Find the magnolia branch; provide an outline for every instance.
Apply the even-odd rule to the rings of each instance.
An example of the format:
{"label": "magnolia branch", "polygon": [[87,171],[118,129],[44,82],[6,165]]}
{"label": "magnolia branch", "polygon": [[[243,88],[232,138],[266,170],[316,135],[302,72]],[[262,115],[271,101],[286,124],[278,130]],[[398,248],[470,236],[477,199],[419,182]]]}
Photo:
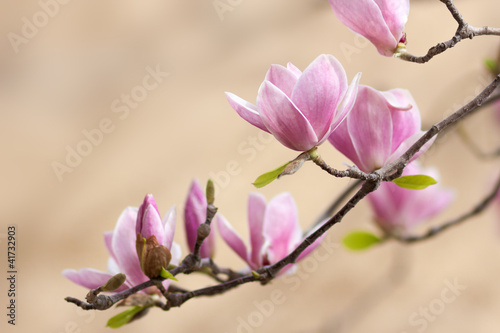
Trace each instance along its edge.
{"label": "magnolia branch", "polygon": [[[434,125],[398,159],[382,168],[369,174],[361,187],[338,212],[303,240],[296,249],[279,261],[271,265],[262,267],[255,272],[226,281],[216,285],[192,291],[175,292],[169,289],[163,293],[168,303],[155,302],[155,305],[165,310],[180,306],[191,298],[221,294],[240,285],[257,281],[265,284],[274,278],[286,266],[294,263],[303,251],[329,230],[334,225],[342,221],[345,215],[351,210],[367,195],[378,188],[381,181],[389,181],[399,176],[406,165],[415,154],[433,137],[448,127],[454,124],[471,114],[483,104],[500,83],[500,74],[477,96],[471,101],[451,115]],[[110,296],[98,295],[94,303],[87,303],[68,296],[66,300],[86,310],[105,310],[117,302],[139,291],[151,286],[160,286],[163,279],[159,278],[150,280],[119,293]],[[207,207],[207,221],[198,228],[197,245],[199,242],[198,251],[196,249],[184,259],[180,266],[169,271],[173,276],[183,273],[188,273],[202,266],[199,257],[199,247],[210,231],[206,234],[202,226],[209,225],[215,214],[216,209],[210,201]],[[469,213],[440,227],[438,231],[430,231],[430,235],[418,236],[423,239],[427,238],[480,212],[490,203],[494,196],[493,192],[489,196]],[[498,181],[496,190],[500,187],[500,180]],[[404,241],[411,242],[416,240],[409,239]]]}
{"label": "magnolia branch", "polygon": [[477,36],[490,35],[500,36],[500,29],[486,26],[482,27],[476,27],[472,26],[465,21],[454,4],[452,0],[439,0],[445,4],[455,20],[457,21],[458,27],[454,35],[450,40],[440,43],[429,49],[426,55],[422,56],[415,56],[402,49],[401,53],[396,53],[396,57],[400,58],[400,59],[421,64],[430,61],[435,56],[440,54],[453,47],[458,43],[465,39],[472,39]]}
{"label": "magnolia branch", "polygon": [[495,198],[497,194],[500,189],[500,176],[495,186],[491,192],[482,200],[470,211],[466,213],[461,216],[456,218],[441,225],[432,228],[422,235],[416,236],[409,236],[405,237],[395,236],[397,240],[407,243],[411,243],[424,240],[432,237],[444,231],[450,227],[457,225],[479,214],[485,210]]}

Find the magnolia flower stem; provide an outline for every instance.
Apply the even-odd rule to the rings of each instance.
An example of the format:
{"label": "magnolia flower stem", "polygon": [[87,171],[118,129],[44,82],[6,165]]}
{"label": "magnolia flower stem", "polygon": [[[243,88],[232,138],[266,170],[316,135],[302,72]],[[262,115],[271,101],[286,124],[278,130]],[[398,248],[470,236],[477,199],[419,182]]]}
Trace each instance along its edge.
{"label": "magnolia flower stem", "polygon": [[442,232],[450,227],[457,225],[479,214],[485,210],[495,198],[500,188],[500,176],[493,190],[470,211],[460,216],[439,226],[434,227],[428,230],[425,234],[417,236],[406,236],[408,237],[393,236],[397,239],[402,242],[411,243],[428,239]]}
{"label": "magnolia flower stem", "polygon": [[450,40],[440,43],[429,49],[427,54],[424,56],[415,56],[404,51],[396,55],[400,59],[421,64],[430,61],[435,56],[453,47],[458,43],[465,39],[471,39],[477,36],[486,35],[493,35],[500,36],[500,29],[486,26],[482,27],[474,27],[470,25],[465,21],[460,13],[451,0],[439,0],[445,4],[452,15],[459,25],[455,34]]}
{"label": "magnolia flower stem", "polygon": [[362,180],[369,180],[373,181],[378,179],[378,176],[373,174],[368,174],[360,170],[355,166],[353,166],[346,170],[338,170],[328,165],[321,157],[317,152],[315,152],[310,154],[311,160],[322,169],[331,175],[339,178],[343,178],[347,177]]}

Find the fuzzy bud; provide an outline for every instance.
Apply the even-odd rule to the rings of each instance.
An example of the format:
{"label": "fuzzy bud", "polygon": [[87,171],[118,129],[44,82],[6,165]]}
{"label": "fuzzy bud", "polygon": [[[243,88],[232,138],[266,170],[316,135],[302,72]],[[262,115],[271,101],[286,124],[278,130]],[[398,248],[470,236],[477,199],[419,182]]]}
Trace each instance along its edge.
{"label": "fuzzy bud", "polygon": [[145,275],[151,278],[155,278],[159,277],[163,267],[167,267],[170,262],[171,258],[171,254],[169,250],[164,246],[159,244],[154,234],[146,239],[141,236],[138,232],[136,242],[136,248],[140,263],[141,268]]}

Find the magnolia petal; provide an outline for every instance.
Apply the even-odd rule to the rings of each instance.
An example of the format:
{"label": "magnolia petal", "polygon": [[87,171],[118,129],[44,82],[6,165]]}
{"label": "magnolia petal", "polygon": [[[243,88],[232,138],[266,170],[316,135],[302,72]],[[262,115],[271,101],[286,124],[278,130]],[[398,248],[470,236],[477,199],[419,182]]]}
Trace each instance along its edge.
{"label": "magnolia petal", "polygon": [[269,244],[267,251],[268,259],[270,263],[274,263],[286,256],[289,252],[291,247],[299,242],[302,237],[301,229],[299,225],[297,209],[296,205],[290,193],[282,193],[273,198],[269,203],[266,210],[264,219],[263,232],[264,236]]}
{"label": "magnolia petal", "polygon": [[[352,110],[355,104],[357,98],[360,78],[361,78],[361,73],[357,73],[357,75],[353,79],[345,94],[334,118],[329,131],[327,135],[329,136],[332,133],[342,124]],[[320,142],[322,142],[327,138],[323,138]]]}
{"label": "magnolia petal", "polygon": [[176,205],[173,205],[167,212],[164,217],[162,222],[163,226],[163,243],[159,243],[170,249],[171,249],[175,232],[176,222]]}
{"label": "magnolia petal", "polygon": [[140,232],[143,238],[148,238],[154,235],[157,239],[159,244],[164,244],[164,230],[161,217],[156,207],[150,204],[145,208],[144,213],[142,217],[142,228]]}
{"label": "magnolia petal", "polygon": [[207,204],[205,196],[198,181],[194,180],[191,185],[184,209],[184,218],[187,241],[190,251],[194,249],[197,237],[197,230],[200,224],[205,221]]}
{"label": "magnolia petal", "polygon": [[111,257],[109,258],[108,259],[108,266],[107,264],[108,271],[111,275],[115,275],[122,272],[116,261]]}
{"label": "magnolia petal", "polygon": [[[386,164],[394,161],[400,157],[417,141],[423,136],[425,132],[420,130],[414,134],[401,143],[401,144],[387,159]],[[424,144],[416,154],[410,159],[410,163],[416,160],[420,156],[426,152],[434,142],[437,136],[435,136]]]}
{"label": "magnolia petal", "polygon": [[379,53],[386,56],[392,56],[399,41],[394,36],[386,22],[381,10],[374,0],[329,0],[330,4],[338,19],[351,30],[367,38],[371,43],[375,45]]}
{"label": "magnolia petal", "polygon": [[288,62],[287,65],[287,69],[293,73],[297,78],[302,74],[302,71],[299,69],[294,65],[290,62]]}
{"label": "magnolia petal", "polygon": [[387,91],[381,93],[386,99],[391,110],[393,128],[392,151],[395,151],[404,140],[413,135],[421,129],[421,123],[420,112],[415,101],[409,91],[404,89],[395,89]]}
{"label": "magnolia petal", "polygon": [[235,111],[246,121],[264,131],[269,132],[269,131],[264,124],[259,114],[258,110],[256,106],[231,93],[225,92],[226,96],[230,104]]}
{"label": "magnolia petal", "polygon": [[138,257],[136,250],[136,239],[135,226],[138,209],[134,207],[127,207],[122,213],[119,218],[113,233],[112,246],[113,252],[115,255],[119,266],[126,275],[128,280],[134,285],[140,284],[148,279],[141,270]]}
{"label": "magnolia petal", "polygon": [[249,194],[248,207],[248,219],[250,235],[251,252],[250,253],[251,262],[257,263],[259,267],[262,265],[262,251],[265,241],[263,233],[263,225],[266,208],[266,201],[263,195],[259,193],[253,192]]}
{"label": "magnolia petal", "polygon": [[270,82],[277,87],[289,97],[291,97],[293,89],[299,77],[292,71],[280,65],[271,65],[271,66],[266,75],[265,80]]}
{"label": "magnolia petal", "polygon": [[355,148],[353,144],[348,130],[347,121],[343,121],[328,138],[329,142],[339,151],[348,158],[356,165],[361,168],[362,163]]}
{"label": "magnolia petal", "polygon": [[[136,233],[142,233],[143,231],[143,217],[144,219],[146,209],[150,206],[152,206],[155,211],[158,212],[158,209],[155,201],[152,194],[147,194],[145,197],[143,202],[139,208],[136,226]],[[147,236],[143,234],[144,237],[147,238],[151,236],[153,234],[147,235]]]}
{"label": "magnolia petal", "polygon": [[329,131],[337,109],[348,87],[346,74],[340,62],[333,56],[324,54],[317,57],[304,71],[298,80],[292,94],[291,99],[296,106],[312,126],[318,138],[323,138]]}
{"label": "magnolia petal", "polygon": [[402,36],[405,24],[406,24],[409,14],[409,0],[375,0],[380,9],[386,23],[394,38],[399,42]]}
{"label": "magnolia petal", "polygon": [[117,261],[116,257],[113,251],[112,245],[113,231],[107,231],[109,232],[104,232],[104,237],[105,245],[107,249],[114,261]]}
{"label": "magnolia petal", "polygon": [[257,99],[257,103],[262,120],[269,131],[274,135],[277,140],[290,149],[301,151],[306,151],[312,148],[318,143],[318,139],[314,131],[309,122],[305,117],[295,106],[289,98],[278,88],[268,81],[264,81],[260,87]]}
{"label": "magnolia petal", "polygon": [[249,256],[247,250],[246,246],[241,238],[232,227],[222,214],[217,214],[215,218],[216,220],[218,229],[221,236],[228,245],[230,247],[246,262],[250,264]]}
{"label": "magnolia petal", "polygon": [[347,120],[348,129],[353,145],[356,150],[361,163],[358,167],[365,172],[371,172],[383,166],[386,160],[391,155],[393,125],[392,127],[392,118],[385,99],[379,92],[372,88],[367,86],[360,86],[356,102]]}

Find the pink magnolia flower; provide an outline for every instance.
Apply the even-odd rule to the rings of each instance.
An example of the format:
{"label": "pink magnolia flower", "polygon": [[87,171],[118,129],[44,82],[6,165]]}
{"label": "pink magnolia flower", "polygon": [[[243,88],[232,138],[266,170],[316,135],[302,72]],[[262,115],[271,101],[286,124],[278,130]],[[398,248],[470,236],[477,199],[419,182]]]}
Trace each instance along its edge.
{"label": "pink magnolia flower", "polygon": [[[197,230],[200,225],[205,222],[206,218],[207,202],[206,196],[197,180],[193,180],[186,202],[184,210],[184,218],[186,234],[188,245],[191,252],[193,252],[197,237]],[[215,250],[215,236],[214,232],[210,232],[209,236],[204,241],[200,250],[200,256],[203,258],[213,257]]]}
{"label": "pink magnolia flower", "polygon": [[[248,220],[250,236],[250,250],[248,250],[240,236],[236,232],[225,218],[220,213],[216,216],[218,228],[221,235],[225,241],[249,266],[250,270],[255,270],[266,265],[274,264],[289,254],[302,242],[303,238],[302,231],[299,225],[296,205],[292,197],[289,193],[283,193],[274,197],[267,205],[264,196],[258,193],[250,193],[248,204]],[[320,244],[321,237],[305,250],[298,258],[299,261],[306,256]]]}
{"label": "pink magnolia flower", "polygon": [[[360,85],[356,102],[351,112],[346,119],[329,138],[330,143],[352,161],[360,169],[365,172],[371,172],[398,158],[413,144],[422,136],[420,113],[412,96],[407,90],[397,89],[381,92],[367,86]],[[414,160],[428,149],[434,140],[433,138],[411,159]]]}
{"label": "pink magnolia flower", "polygon": [[299,151],[307,151],[324,142],[343,120],[351,109],[356,97],[357,88],[361,73],[357,74],[349,87],[345,72],[338,60],[330,55],[320,55],[302,72],[289,62],[286,68],[279,65],[272,65],[259,89],[257,99],[257,106],[250,103],[231,93],[226,93],[229,103],[240,116],[253,125],[271,134],[279,141],[288,148]]}
{"label": "pink magnolia flower", "polygon": [[[104,233],[104,238],[106,246],[110,254],[108,262],[108,272],[104,272],[91,268],[84,268],[77,271],[73,269],[67,269],[63,270],[62,274],[75,283],[90,289],[94,289],[106,283],[109,278],[119,273],[124,273],[127,278],[125,282],[119,289],[115,290],[116,293],[149,280],[149,278],[142,272],[136,248],[136,230],[140,230],[140,232],[143,236],[147,236],[155,235],[159,243],[169,249],[172,255],[171,264],[178,264],[180,259],[181,254],[179,245],[173,242],[173,238],[175,230],[176,217],[175,206],[170,209],[162,220],[159,213],[152,195],[147,195],[139,210],[134,207],[129,207],[124,210],[119,218],[114,231]],[[150,287],[144,291],[150,293],[159,292],[156,287]],[[162,284],[167,288],[171,280],[165,280]]]}
{"label": "pink magnolia flower", "polygon": [[[378,225],[390,233],[395,233],[403,236],[408,234],[414,227],[444,210],[451,202],[454,198],[454,191],[442,188],[439,183],[428,187],[422,190],[411,190],[402,188],[391,182],[383,182],[376,191],[370,193],[367,197],[373,209],[375,215],[375,219]],[[407,165],[402,176],[409,175],[423,174],[430,176],[439,181],[439,175],[436,169],[432,168],[423,169],[416,161]]]}
{"label": "pink magnolia flower", "polygon": [[409,15],[409,0],[329,0],[330,4],[338,19],[351,30],[367,38],[371,43],[375,45],[380,54],[386,56],[393,56],[398,44],[404,37],[403,31]]}

